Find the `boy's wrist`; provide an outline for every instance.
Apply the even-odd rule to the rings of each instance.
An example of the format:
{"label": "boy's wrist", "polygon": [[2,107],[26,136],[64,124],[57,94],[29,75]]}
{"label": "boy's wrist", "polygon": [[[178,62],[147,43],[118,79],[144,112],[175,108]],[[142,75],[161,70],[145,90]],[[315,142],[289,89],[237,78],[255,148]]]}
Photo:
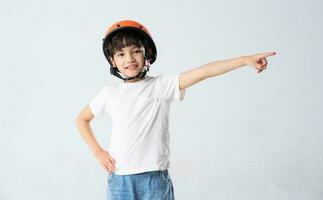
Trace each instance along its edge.
{"label": "boy's wrist", "polygon": [[100,147],[99,147],[95,149],[92,150],[94,151],[92,151],[94,155],[96,155],[100,153],[101,151],[105,151]]}
{"label": "boy's wrist", "polygon": [[248,65],[249,61],[248,63],[248,56],[241,56],[240,58],[242,65],[243,66]]}

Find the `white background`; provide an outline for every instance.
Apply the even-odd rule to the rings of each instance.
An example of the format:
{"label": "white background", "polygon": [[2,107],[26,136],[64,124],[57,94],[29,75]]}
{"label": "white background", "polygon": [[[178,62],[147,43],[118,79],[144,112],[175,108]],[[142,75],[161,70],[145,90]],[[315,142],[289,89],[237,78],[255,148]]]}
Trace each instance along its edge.
{"label": "white background", "polygon": [[[323,109],[322,48],[323,23],[322,2],[318,0],[300,1],[257,0],[237,1],[232,0],[220,1],[203,0],[197,1],[98,1],[62,0],[50,1],[32,0],[26,1],[0,0],[0,25],[1,29],[0,46],[1,127],[0,150],[0,200],[26,199],[31,200],[83,200],[106,199],[107,175],[95,159],[76,128],[75,119],[79,112],[105,84],[120,81],[109,74],[109,67],[101,50],[103,34],[112,23],[124,19],[137,20],[145,25],[152,34],[158,49],[158,58],[151,68],[150,75],[179,73],[212,61],[269,51],[276,51],[277,55],[268,59],[269,64],[264,72],[257,74],[255,69],[249,66],[206,80],[187,89],[184,101],[173,103],[170,116],[171,150],[171,167],[169,171],[173,181],[176,199],[190,200],[201,199],[236,200],[318,200],[323,198],[323,136],[322,113]],[[111,123],[109,118],[102,117],[94,120],[92,124],[93,130],[103,147],[108,146]]]}

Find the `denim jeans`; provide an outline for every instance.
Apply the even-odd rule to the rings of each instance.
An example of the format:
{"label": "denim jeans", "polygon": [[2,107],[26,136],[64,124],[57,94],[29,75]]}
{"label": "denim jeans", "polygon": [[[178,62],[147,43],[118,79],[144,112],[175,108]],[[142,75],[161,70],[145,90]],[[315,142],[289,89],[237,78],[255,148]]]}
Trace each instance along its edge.
{"label": "denim jeans", "polygon": [[108,176],[108,195],[107,193],[108,200],[174,200],[174,193],[172,181],[170,177],[167,169],[165,170],[151,171],[137,174],[123,175],[117,175],[113,173]]}

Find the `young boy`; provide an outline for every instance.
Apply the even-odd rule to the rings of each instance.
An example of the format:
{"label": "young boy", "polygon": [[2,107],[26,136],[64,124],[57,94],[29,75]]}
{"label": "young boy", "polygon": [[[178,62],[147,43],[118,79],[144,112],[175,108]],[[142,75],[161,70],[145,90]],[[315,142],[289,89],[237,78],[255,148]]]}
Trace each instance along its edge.
{"label": "young boy", "polygon": [[[156,60],[157,52],[153,39],[147,29],[141,24],[135,21],[125,20],[113,24],[107,31],[103,40],[103,48],[104,54],[111,66],[110,70],[111,74],[123,80],[120,84],[104,86],[100,91],[81,112],[77,117],[76,124],[83,138],[103,168],[109,172],[108,179],[108,200],[114,200],[143,199],[166,200],[174,199],[173,184],[167,169],[169,168],[169,141],[168,118],[170,103],[174,101],[180,101],[184,99],[185,89],[200,81],[222,74],[246,65],[256,68],[258,73],[266,69],[267,63],[266,57],[275,55],[275,52],[264,53],[248,56],[244,56],[226,60],[209,63],[182,73],[171,75],[161,75],[153,78],[147,75],[151,64]],[[103,149],[96,140],[90,126],[90,121],[96,116],[105,114],[110,115],[112,120],[111,140],[109,146],[109,152]]]}

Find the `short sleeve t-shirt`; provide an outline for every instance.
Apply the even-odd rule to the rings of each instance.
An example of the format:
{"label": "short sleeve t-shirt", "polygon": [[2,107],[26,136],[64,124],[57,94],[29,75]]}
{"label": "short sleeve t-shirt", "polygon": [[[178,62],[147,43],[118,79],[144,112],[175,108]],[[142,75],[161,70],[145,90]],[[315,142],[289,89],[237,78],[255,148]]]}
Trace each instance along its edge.
{"label": "short sleeve t-shirt", "polygon": [[145,79],[131,83],[124,83],[104,86],[94,98],[90,101],[89,106],[93,115],[97,116],[102,115],[110,115],[112,122],[110,141],[108,151],[112,157],[116,160],[116,167],[115,174],[122,175],[140,173],[148,171],[161,170],[168,169],[170,152],[169,149],[169,124],[168,120],[170,105],[171,102],[184,100],[185,90],[179,90],[179,74],[174,75],[162,75],[155,77],[146,77]]}

